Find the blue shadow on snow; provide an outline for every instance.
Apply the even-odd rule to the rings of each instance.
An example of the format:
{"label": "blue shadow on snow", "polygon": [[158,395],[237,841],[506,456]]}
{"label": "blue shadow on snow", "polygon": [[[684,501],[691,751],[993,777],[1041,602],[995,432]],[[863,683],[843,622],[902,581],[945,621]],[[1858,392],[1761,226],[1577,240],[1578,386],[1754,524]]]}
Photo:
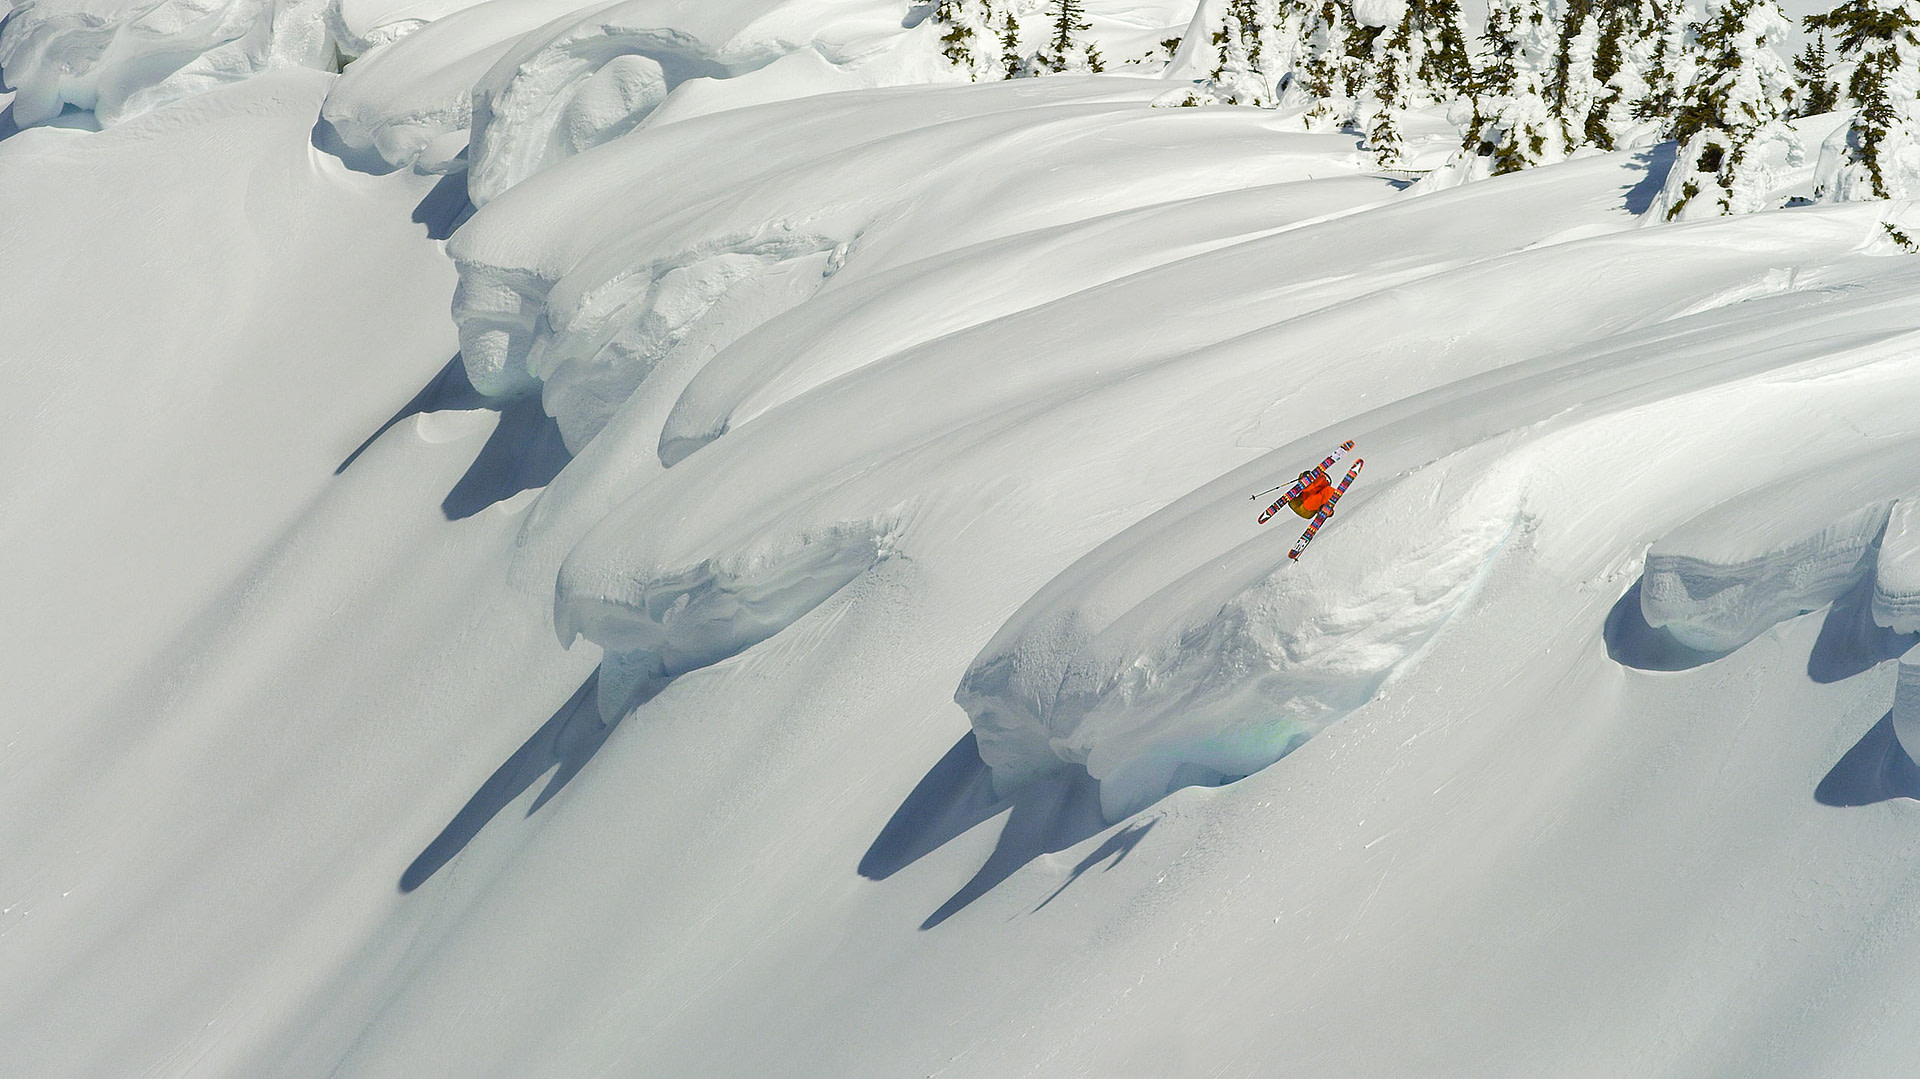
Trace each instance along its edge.
{"label": "blue shadow on snow", "polygon": [[485,780],[466,804],[404,871],[397,886],[403,894],[416,890],[461,851],[495,816],[551,771],[551,776],[525,814],[530,818],[565,787],[597,753],[623,719],[670,684],[670,677],[645,683],[611,723],[602,720],[597,699],[600,672],[597,668],[530,738]]}
{"label": "blue shadow on snow", "polygon": [[334,475],[343,473],[369,448],[396,425],[413,416],[438,411],[492,410],[499,413],[499,422],[471,465],[442,501],[442,512],[450,520],[462,520],[522,491],[546,486],[571,459],[556,423],[544,413],[538,393],[503,401],[486,397],[473,388],[466,374],[462,357],[457,353],[423,388],[341,462]]}
{"label": "blue shadow on snow", "polygon": [[1836,807],[1857,807],[1900,798],[1920,799],[1920,764],[1916,764],[1896,736],[1890,711],[1853,747],[1847,751],[1816,787],[1815,798],[1820,804]]}
{"label": "blue shadow on snow", "polygon": [[1603,635],[1609,657],[1624,666],[1647,671],[1673,672],[1691,669],[1721,658],[1730,653],[1703,651],[1691,648],[1674,639],[1665,629],[1651,626],[1642,615],[1641,601],[1644,577],[1633,584],[1610,611],[1605,621]]}
{"label": "blue shadow on snow", "polygon": [[[995,795],[988,770],[979,757],[975,736],[970,732],[945,754],[907,796],[859,862],[858,872],[868,879],[883,880],[982,823],[1002,814],[1006,816],[994,850],[971,879],[922,923],[921,930],[931,930],[978,899],[1035,858],[1065,850],[1105,830],[1096,781],[1080,768],[1066,768],[1057,774],[1028,783],[1008,798]],[[1150,820],[1122,830],[1079,865],[1043,907],[1099,862],[1110,860],[1108,868],[1124,859],[1153,825]]]}
{"label": "blue shadow on snow", "polygon": [[1871,616],[1871,602],[1876,576],[1869,571],[1844,595],[1832,602],[1808,660],[1807,674],[1816,683],[1833,683],[1868,671],[1888,660],[1896,659],[1920,641],[1920,635],[1896,633],[1875,623]]}

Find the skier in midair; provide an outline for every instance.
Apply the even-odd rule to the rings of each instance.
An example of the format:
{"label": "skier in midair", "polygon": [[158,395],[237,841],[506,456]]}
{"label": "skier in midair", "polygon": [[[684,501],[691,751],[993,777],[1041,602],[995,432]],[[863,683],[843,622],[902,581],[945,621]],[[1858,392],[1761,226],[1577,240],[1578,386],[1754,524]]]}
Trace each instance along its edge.
{"label": "skier in midair", "polygon": [[1304,486],[1298,495],[1286,501],[1287,506],[1301,518],[1311,518],[1330,502],[1335,496],[1337,488],[1324,471],[1310,470],[1302,473],[1299,479]]}
{"label": "skier in midair", "polygon": [[[1355,445],[1350,439],[1340,445],[1317,467],[1303,472],[1297,480],[1285,486],[1284,493],[1258,517],[1258,523],[1263,525],[1285,505],[1302,518],[1310,518],[1309,525],[1289,553],[1289,558],[1296,560],[1331,516],[1339,500],[1356,479],[1365,461],[1357,459],[1341,480],[1334,484],[1326,471]],[[1250,497],[1257,499],[1280,488],[1273,488]]]}

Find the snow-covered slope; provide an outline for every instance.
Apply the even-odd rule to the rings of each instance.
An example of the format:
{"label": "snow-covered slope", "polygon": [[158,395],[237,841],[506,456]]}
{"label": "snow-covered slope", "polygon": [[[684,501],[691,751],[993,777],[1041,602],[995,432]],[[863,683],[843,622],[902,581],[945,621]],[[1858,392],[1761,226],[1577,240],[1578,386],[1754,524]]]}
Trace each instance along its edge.
{"label": "snow-covered slope", "polygon": [[[1920,264],[1882,225],[1915,226],[1906,204],[1819,207],[1643,228],[1667,153],[1606,154],[1426,194],[1372,171],[1355,141],[1259,110],[1150,108],[1167,84],[1134,75],[934,86],[926,11],[858,0],[490,4],[340,4],[328,19],[366,48],[345,75],[269,70],[88,132],[31,128],[0,141],[1,245],[0,358],[16,413],[0,430],[0,686],[0,1072],[28,1075],[1902,1075],[1920,1050],[1920,933],[1907,913],[1920,855],[1920,658],[1913,502],[1920,487]],[[1347,437],[1366,469],[1303,560],[1288,561],[1294,517],[1257,526],[1254,492],[1289,479]],[[1101,32],[1145,38],[1186,20],[1180,3],[1093,4]]]}

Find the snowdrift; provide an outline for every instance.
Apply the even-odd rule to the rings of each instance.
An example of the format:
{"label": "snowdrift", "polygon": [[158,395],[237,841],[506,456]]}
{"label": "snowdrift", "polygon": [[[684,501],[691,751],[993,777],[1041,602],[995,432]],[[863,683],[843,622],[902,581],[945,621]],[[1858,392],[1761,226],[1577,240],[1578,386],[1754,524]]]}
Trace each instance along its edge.
{"label": "snowdrift", "polygon": [[[1891,493],[1920,486],[1920,472],[1907,450],[1881,450],[1866,462],[1848,462],[1837,481],[1822,475],[1799,475],[1712,509],[1658,540],[1648,552],[1641,606],[1648,624],[1662,628],[1687,647],[1716,653],[1737,649],[1780,621],[1826,606],[1873,575],[1895,501]],[[1916,599],[1896,567],[1892,582],[1875,584],[1874,615],[1880,625],[1909,624],[1899,614]],[[1911,495],[1897,504],[1909,507]]]}
{"label": "snowdrift", "polygon": [[[8,257],[73,273],[19,276],[0,297],[1,360],[27,408],[0,432],[2,580],[0,770],[0,1032],[10,1068],[36,1075],[666,1075],[1443,1074],[1900,1075],[1916,1054],[1920,765],[1914,514],[1920,264],[1883,231],[1905,206],[1829,206],[1643,228],[1664,156],[1623,152],[1430,192],[1373,171],[1353,135],[1307,135],[1289,113],[1150,107],[1166,83],[1118,76],[903,88],[935,50],[924,4],[351,3],[331,17],[364,53],[342,75],[272,70],[90,134],[48,126],[0,139]],[[1366,471],[1303,562],[1287,562],[1293,520],[1257,526],[1251,498],[1352,437]],[[1092,16],[1146,48],[1188,5],[1114,0]],[[427,232],[467,179],[483,206],[444,246]]]}
{"label": "snowdrift", "polygon": [[111,126],[162,105],[270,70],[291,67],[332,68],[336,52],[326,24],[326,0],[28,0],[13,6],[0,33],[0,81],[16,92],[11,106],[14,122],[23,128],[55,118],[67,105],[91,111],[101,126]]}
{"label": "snowdrift", "polygon": [[787,0],[628,0],[586,5],[579,0],[493,0],[453,8],[382,45],[348,68],[323,113],[345,146],[376,154],[385,165],[441,172],[470,168],[469,195],[478,205],[555,162],[617,137],[646,121],[684,84],[669,112],[678,117],[829,91],[954,78],[936,54],[930,27],[906,26],[895,5],[879,0],[858,0],[826,8]]}

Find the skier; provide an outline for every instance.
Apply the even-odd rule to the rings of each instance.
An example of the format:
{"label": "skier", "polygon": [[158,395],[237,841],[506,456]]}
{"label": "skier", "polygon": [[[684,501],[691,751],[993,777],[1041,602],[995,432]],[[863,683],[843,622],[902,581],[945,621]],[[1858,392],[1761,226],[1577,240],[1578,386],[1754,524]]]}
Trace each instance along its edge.
{"label": "skier", "polygon": [[[1289,558],[1296,560],[1334,512],[1337,503],[1359,475],[1365,461],[1357,459],[1338,483],[1333,483],[1326,471],[1355,446],[1351,439],[1339,446],[1315,468],[1302,473],[1297,480],[1287,485],[1277,500],[1259,515],[1258,523],[1264,525],[1285,505],[1302,518],[1310,519],[1308,526],[1289,552]],[[1250,497],[1257,499],[1280,488],[1273,488]]]}
{"label": "skier", "polygon": [[1298,495],[1286,501],[1287,506],[1301,518],[1311,518],[1335,498],[1338,489],[1323,471],[1310,470],[1302,473],[1299,479],[1304,486]]}

